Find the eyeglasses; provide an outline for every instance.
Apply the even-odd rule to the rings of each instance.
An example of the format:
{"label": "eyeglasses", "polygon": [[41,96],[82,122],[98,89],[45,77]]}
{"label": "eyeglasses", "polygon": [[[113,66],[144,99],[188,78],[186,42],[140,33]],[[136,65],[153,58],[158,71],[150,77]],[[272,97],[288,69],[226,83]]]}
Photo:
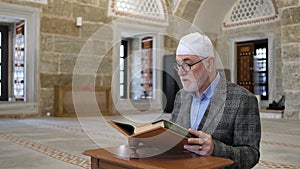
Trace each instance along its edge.
{"label": "eyeglasses", "polygon": [[206,57],[192,64],[185,63],[185,62],[180,65],[180,64],[176,62],[174,66],[174,68],[177,72],[180,68],[181,67],[185,72],[189,72],[191,70],[192,66],[193,66],[201,62],[207,58],[209,57]]}

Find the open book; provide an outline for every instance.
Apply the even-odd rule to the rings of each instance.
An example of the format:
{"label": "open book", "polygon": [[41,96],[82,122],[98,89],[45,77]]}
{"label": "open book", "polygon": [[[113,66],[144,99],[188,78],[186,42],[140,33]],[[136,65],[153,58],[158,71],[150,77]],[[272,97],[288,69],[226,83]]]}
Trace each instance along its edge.
{"label": "open book", "polygon": [[121,133],[129,138],[133,138],[139,140],[139,142],[143,143],[147,146],[163,147],[165,148],[170,147],[170,149],[174,147],[178,147],[178,145],[181,150],[184,144],[187,144],[187,138],[198,137],[194,135],[190,133],[189,133],[187,129],[172,122],[164,119],[162,119],[157,121],[139,126],[135,126],[127,123],[113,121],[109,121],[109,123]]}

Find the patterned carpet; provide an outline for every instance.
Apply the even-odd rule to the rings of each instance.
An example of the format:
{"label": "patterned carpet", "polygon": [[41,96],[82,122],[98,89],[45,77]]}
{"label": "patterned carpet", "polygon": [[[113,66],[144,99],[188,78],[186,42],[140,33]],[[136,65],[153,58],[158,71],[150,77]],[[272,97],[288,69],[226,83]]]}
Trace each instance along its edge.
{"label": "patterned carpet", "polygon": [[[85,149],[93,149],[101,147],[107,147],[115,145],[127,144],[126,138],[113,130],[105,121],[111,119],[119,120],[119,117],[115,116],[100,120],[96,118],[56,118],[52,117],[48,118],[3,119],[0,119],[0,166],[4,169],[22,169],[26,168],[35,169],[47,169],[60,168],[69,169],[90,168],[90,158],[81,154]],[[255,169],[279,168],[292,169],[300,169],[300,122],[296,121],[280,119],[262,119],[262,128],[263,132],[261,146],[261,158],[259,164],[256,165]]]}

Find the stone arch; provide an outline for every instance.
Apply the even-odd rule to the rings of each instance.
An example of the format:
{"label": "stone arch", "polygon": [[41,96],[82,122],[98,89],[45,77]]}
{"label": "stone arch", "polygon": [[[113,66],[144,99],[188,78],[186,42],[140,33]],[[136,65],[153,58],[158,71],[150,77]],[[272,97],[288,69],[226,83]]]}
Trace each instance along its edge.
{"label": "stone arch", "polygon": [[176,10],[174,13],[175,15],[192,23],[194,19],[195,18],[198,11],[201,6],[201,5],[205,0],[196,1],[190,0],[182,0],[178,2]]}
{"label": "stone arch", "polygon": [[181,0],[177,6],[176,11],[173,13],[177,16],[190,22],[194,24],[204,32],[217,34],[220,30],[222,25],[222,22],[225,16],[230,9],[237,0],[228,0],[224,1],[216,0],[203,0],[199,1],[187,0]]}
{"label": "stone arch", "polygon": [[213,34],[219,34],[220,30],[221,30],[223,21],[225,16],[232,7],[233,5],[237,0],[228,0],[224,1],[216,0],[205,0],[195,15],[193,22],[196,26],[200,28],[203,32]]}

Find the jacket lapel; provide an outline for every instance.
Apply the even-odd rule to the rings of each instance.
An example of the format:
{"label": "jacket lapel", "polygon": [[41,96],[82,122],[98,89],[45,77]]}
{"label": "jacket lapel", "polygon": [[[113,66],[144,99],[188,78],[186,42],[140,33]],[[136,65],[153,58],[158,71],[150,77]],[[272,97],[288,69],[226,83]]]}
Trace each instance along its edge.
{"label": "jacket lapel", "polygon": [[190,93],[186,92],[183,92],[181,96],[181,100],[182,100],[181,104],[182,104],[180,108],[180,112],[178,118],[181,122],[179,123],[182,124],[182,127],[189,128],[190,128],[190,106],[192,101],[192,97]]}
{"label": "jacket lapel", "polygon": [[[221,76],[221,77],[217,86],[212,97],[209,105],[201,122],[199,126],[200,129],[208,134],[212,134],[215,130],[219,123],[222,117],[225,105],[227,85],[226,84],[226,79]],[[203,129],[202,127],[203,125]]]}

